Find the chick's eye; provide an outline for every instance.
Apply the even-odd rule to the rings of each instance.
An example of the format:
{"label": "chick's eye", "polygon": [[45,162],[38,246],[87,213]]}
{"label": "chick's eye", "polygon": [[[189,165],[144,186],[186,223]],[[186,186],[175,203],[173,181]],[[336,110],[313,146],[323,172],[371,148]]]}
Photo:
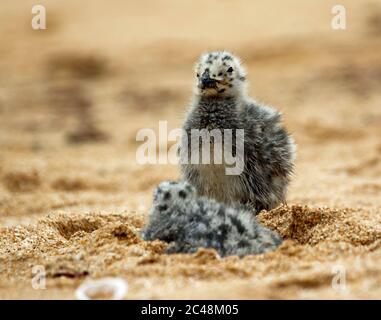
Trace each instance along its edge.
{"label": "chick's eye", "polygon": [[198,78],[200,76],[198,72],[196,75]]}
{"label": "chick's eye", "polygon": [[227,71],[229,73],[233,72],[233,68],[231,67],[229,67]]}
{"label": "chick's eye", "polygon": [[221,71],[219,74],[218,72],[218,76],[222,76],[223,74]]}

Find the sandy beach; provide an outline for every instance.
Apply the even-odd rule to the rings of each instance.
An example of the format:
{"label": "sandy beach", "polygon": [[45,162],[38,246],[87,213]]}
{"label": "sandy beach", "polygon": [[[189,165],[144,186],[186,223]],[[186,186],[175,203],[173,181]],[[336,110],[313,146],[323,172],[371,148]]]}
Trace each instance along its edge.
{"label": "sandy beach", "polygon": [[[114,1],[110,4],[97,0],[55,2],[39,1],[47,9],[47,30],[32,30],[31,25],[33,1],[1,0],[0,9],[0,299],[74,299],[76,289],[84,280],[120,276],[129,283],[128,299],[381,299],[381,4],[376,1],[341,0],[347,11],[347,29],[334,31],[331,26],[333,1],[178,1],[172,0]],[[257,218],[265,225],[279,232],[285,240],[275,252],[254,256],[220,258],[214,250],[204,249],[192,255],[165,255],[165,242],[146,242],[140,239],[140,231],[146,222],[155,186],[162,181],[179,178],[179,168],[173,164],[139,165],[136,160],[136,151],[141,142],[136,141],[136,133],[143,128],[152,128],[157,133],[160,119],[168,121],[168,129],[181,127],[191,97],[194,80],[193,65],[202,52],[224,48],[238,55],[247,69],[250,95],[282,112],[285,126],[292,134],[298,146],[296,165],[286,204],[269,212],[262,211]],[[46,273],[46,289],[34,289],[32,284],[34,266],[42,266]]]}

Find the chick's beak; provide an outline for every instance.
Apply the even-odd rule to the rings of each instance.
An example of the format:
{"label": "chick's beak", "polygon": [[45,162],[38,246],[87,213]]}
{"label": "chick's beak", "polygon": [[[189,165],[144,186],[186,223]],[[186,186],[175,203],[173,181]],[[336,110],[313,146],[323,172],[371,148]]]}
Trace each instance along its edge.
{"label": "chick's beak", "polygon": [[211,88],[216,88],[217,86],[217,80],[210,78],[211,77],[207,74],[205,74],[201,77],[200,82],[201,80],[201,87],[202,89]]}

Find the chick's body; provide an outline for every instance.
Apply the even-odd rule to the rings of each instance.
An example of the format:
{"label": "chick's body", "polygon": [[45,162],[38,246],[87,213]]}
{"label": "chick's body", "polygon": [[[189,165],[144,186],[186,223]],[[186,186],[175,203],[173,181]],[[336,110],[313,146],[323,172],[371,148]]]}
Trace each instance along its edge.
{"label": "chick's body", "polygon": [[235,255],[242,256],[250,254],[259,254],[274,250],[283,241],[278,234],[260,225],[250,212],[239,207],[229,206],[204,197],[198,197],[194,187],[186,182],[171,182],[167,181],[161,183],[155,190],[154,202],[147,225],[143,232],[143,239],[148,240],[159,239],[170,243],[167,249],[167,253],[194,253],[200,248],[213,248],[222,256]]}
{"label": "chick's body", "polygon": [[[258,103],[247,96],[245,89],[245,74],[237,58],[226,52],[217,52],[202,56],[197,66],[197,71],[199,82],[194,98],[183,127],[186,134],[183,138],[181,146],[182,156],[181,169],[184,180],[188,181],[195,186],[199,194],[210,197],[228,204],[239,203],[252,207],[257,213],[263,209],[269,210],[286,201],[287,188],[292,173],[295,150],[293,140],[281,124],[281,114],[274,109]],[[233,133],[232,146],[232,155],[242,162],[240,171],[236,174],[226,174],[227,162],[215,163],[212,153],[208,164],[198,163],[193,163],[190,159],[191,154],[196,151],[194,146],[198,146],[200,155],[203,151],[198,136],[193,134],[195,129],[211,132],[219,129],[222,133],[222,141],[211,140],[211,152],[225,149],[225,139],[224,129],[231,129]],[[243,130],[243,137],[238,137],[237,130]],[[204,80],[214,76],[220,80]],[[243,149],[239,147],[239,143],[243,144]]]}

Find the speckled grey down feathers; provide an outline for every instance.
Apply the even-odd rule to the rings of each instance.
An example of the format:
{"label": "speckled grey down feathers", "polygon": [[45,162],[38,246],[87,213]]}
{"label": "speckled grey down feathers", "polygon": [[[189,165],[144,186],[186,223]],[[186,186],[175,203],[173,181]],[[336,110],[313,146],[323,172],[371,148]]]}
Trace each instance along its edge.
{"label": "speckled grey down feathers", "polygon": [[[183,127],[187,139],[182,141],[181,148],[191,155],[191,129],[244,129],[244,165],[243,172],[238,175],[226,175],[224,165],[208,164],[196,164],[182,163],[181,168],[183,179],[190,182],[197,190],[198,194],[209,197],[228,204],[238,203],[245,204],[252,208],[258,213],[263,209],[270,210],[285,202],[287,189],[293,169],[295,146],[293,140],[281,124],[281,114],[274,109],[256,102],[247,96],[245,92],[245,73],[237,58],[225,51],[207,54],[201,57],[196,69],[198,77],[202,74],[220,79],[217,83],[215,90],[211,88],[203,89],[202,84],[198,87]],[[235,146],[235,142],[233,138],[233,153]]]}
{"label": "speckled grey down feathers", "polygon": [[251,212],[239,207],[231,207],[207,198],[197,196],[195,188],[185,181],[178,182],[164,181],[155,189],[153,205],[148,224],[142,233],[144,240],[153,240],[158,239],[169,243],[167,253],[194,253],[200,248],[214,248],[222,256],[235,255],[242,256],[250,254],[258,254],[273,250],[283,241],[278,234],[260,225]]}

